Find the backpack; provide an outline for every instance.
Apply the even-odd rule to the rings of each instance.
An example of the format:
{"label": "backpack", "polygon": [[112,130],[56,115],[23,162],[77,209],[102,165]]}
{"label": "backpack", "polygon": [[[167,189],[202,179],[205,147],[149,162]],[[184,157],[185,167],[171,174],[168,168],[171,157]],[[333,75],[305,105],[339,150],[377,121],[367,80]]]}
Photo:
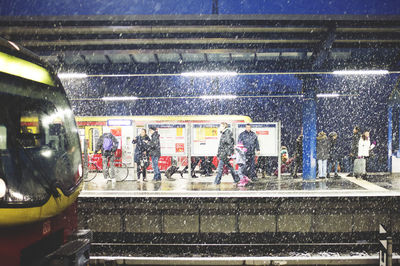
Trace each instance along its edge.
{"label": "backpack", "polygon": [[113,142],[111,138],[108,136],[107,136],[103,138],[103,150],[106,151],[111,151],[113,146]]}

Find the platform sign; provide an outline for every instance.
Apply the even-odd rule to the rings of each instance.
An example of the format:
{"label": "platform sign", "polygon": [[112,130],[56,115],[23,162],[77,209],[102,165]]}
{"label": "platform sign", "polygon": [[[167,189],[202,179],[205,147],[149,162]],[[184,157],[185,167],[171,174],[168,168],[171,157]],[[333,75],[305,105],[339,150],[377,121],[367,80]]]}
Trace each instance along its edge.
{"label": "platform sign", "polygon": [[160,135],[160,139],[161,153],[162,156],[186,156],[187,152],[187,125],[182,123],[178,124],[157,124],[153,123],[146,126],[149,128],[153,126],[157,128]]}
{"label": "platform sign", "polygon": [[[271,157],[279,155],[278,146],[279,148],[278,137],[278,123],[251,123],[252,127],[252,131],[257,134],[260,147],[260,156],[271,156]],[[246,124],[237,124],[236,135],[236,143],[239,139],[239,135],[245,130]]]}
{"label": "platform sign", "polygon": [[219,130],[220,124],[216,123],[214,124],[192,124],[192,130],[191,156],[216,156],[218,151],[219,139]]}

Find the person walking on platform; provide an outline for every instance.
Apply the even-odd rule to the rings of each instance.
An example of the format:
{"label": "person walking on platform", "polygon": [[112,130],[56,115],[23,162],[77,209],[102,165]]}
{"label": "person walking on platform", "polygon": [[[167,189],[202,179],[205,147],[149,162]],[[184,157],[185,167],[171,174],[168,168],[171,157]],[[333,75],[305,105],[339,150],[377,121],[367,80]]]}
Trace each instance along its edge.
{"label": "person walking on platform", "polygon": [[220,184],[224,165],[226,165],[230,171],[234,181],[236,184],[239,180],[239,179],[235,171],[230,163],[230,158],[234,151],[234,142],[233,135],[230,129],[228,129],[228,125],[226,122],[222,122],[220,132],[221,130],[221,135],[219,144],[217,158],[218,156],[219,161],[217,169],[217,174],[214,183],[216,184]]}
{"label": "person walking on platform", "polygon": [[137,176],[138,180],[140,180],[140,176],[142,173],[143,179],[144,182],[146,179],[146,171],[149,164],[148,143],[150,142],[150,138],[147,134],[146,129],[142,129],[141,134],[136,137],[132,142],[132,144],[136,144],[134,155],[134,160],[137,165]]}
{"label": "person walking on platform", "polygon": [[338,136],[336,132],[333,132],[329,133],[329,155],[327,172],[327,176],[329,179],[330,175],[330,172],[333,164],[334,168],[334,178],[338,178],[339,176],[337,172],[338,171],[338,167],[340,154],[339,147],[337,144],[337,138]]}
{"label": "person walking on platform", "polygon": [[[198,178],[198,176],[196,176],[195,171],[196,166],[198,165],[201,160],[201,157],[191,157],[191,167],[190,174],[192,178]],[[188,166],[187,164],[181,172],[184,173],[188,170]]]}
{"label": "person walking on platform", "polygon": [[[115,156],[115,152],[118,148],[119,143],[117,139],[110,133],[104,133],[97,141],[95,153],[97,153],[101,150],[102,158],[102,169],[104,178],[108,181],[112,181],[112,183],[115,183],[114,164]],[[109,174],[109,166],[111,170],[111,177]]]}
{"label": "person walking on platform", "polygon": [[247,150],[246,155],[246,170],[248,171],[247,176],[253,181],[257,181],[257,175],[255,169],[255,157],[256,153],[259,154],[260,150],[258,138],[256,134],[252,131],[251,130],[251,124],[246,124],[246,129],[240,134],[238,139],[238,143],[242,143]]}
{"label": "person walking on platform", "polygon": [[158,166],[158,162],[161,155],[160,140],[160,136],[157,131],[158,130],[154,127],[149,127],[149,132],[151,136],[151,140],[149,143],[149,152],[151,157],[153,170],[154,174],[153,180],[156,181],[161,181],[161,174]]}
{"label": "person walking on platform", "polygon": [[301,132],[299,136],[297,137],[296,142],[295,151],[295,155],[294,162],[295,160],[295,165],[293,169],[292,176],[294,179],[298,178],[298,174],[297,176],[299,170],[302,166],[303,162],[303,130],[301,130]]}
{"label": "person walking on platform", "polygon": [[327,177],[327,161],[329,157],[329,141],[325,133],[325,132],[322,131],[318,133],[317,140],[317,150],[318,170],[318,174],[320,179],[323,179]]}
{"label": "person walking on platform", "polygon": [[349,166],[350,164],[350,173],[347,175],[350,177],[354,176],[354,160],[357,158],[359,141],[361,136],[360,129],[357,125],[353,129],[353,133],[351,141],[351,147],[349,157],[350,161]]}

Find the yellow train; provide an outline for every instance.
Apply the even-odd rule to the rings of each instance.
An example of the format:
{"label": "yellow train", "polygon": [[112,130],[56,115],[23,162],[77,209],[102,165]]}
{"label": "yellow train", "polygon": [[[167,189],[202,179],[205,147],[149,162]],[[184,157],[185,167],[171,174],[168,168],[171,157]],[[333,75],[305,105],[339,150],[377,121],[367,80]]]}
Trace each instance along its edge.
{"label": "yellow train", "polygon": [[[45,246],[47,239],[56,239],[52,245],[52,252],[61,247],[54,243],[67,243],[68,239],[77,229],[76,200],[82,188],[82,170],[80,145],[75,120],[64,90],[58,78],[48,65],[32,53],[13,43],[0,38],[0,199],[0,255],[3,265],[18,265],[23,261],[28,261],[33,265],[44,258],[39,254],[28,251],[39,242]],[[22,250],[26,251],[22,257]]]}
{"label": "yellow train", "polygon": [[89,154],[93,153],[96,145],[96,140],[105,132],[110,132],[119,139],[119,148],[117,152],[117,157],[121,156],[123,161],[129,165],[133,157],[133,148],[130,141],[136,136],[139,130],[149,124],[160,123],[158,124],[169,123],[203,123],[208,124],[212,123],[217,124],[224,121],[228,123],[251,123],[252,121],[250,117],[241,115],[185,115],[181,116],[83,116],[85,117],[79,116],[75,117],[79,130],[82,146],[84,139],[88,139],[88,150]]}

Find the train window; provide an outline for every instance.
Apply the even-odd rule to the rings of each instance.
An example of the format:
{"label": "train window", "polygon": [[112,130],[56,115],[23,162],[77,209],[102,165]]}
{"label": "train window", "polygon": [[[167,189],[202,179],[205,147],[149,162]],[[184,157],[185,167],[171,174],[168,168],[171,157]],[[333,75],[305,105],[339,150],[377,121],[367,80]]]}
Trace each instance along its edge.
{"label": "train window", "polygon": [[63,93],[52,87],[26,80],[3,78],[0,73],[0,111],[3,115],[0,118],[0,147],[1,154],[0,166],[5,174],[5,180],[9,189],[8,202],[39,201],[46,199],[49,195],[49,191],[54,191],[56,186],[66,194],[76,185],[79,166],[81,162],[78,136],[72,112]]}
{"label": "train window", "polygon": [[0,126],[0,150],[6,150],[7,148],[7,128],[5,126],[1,125]]}

